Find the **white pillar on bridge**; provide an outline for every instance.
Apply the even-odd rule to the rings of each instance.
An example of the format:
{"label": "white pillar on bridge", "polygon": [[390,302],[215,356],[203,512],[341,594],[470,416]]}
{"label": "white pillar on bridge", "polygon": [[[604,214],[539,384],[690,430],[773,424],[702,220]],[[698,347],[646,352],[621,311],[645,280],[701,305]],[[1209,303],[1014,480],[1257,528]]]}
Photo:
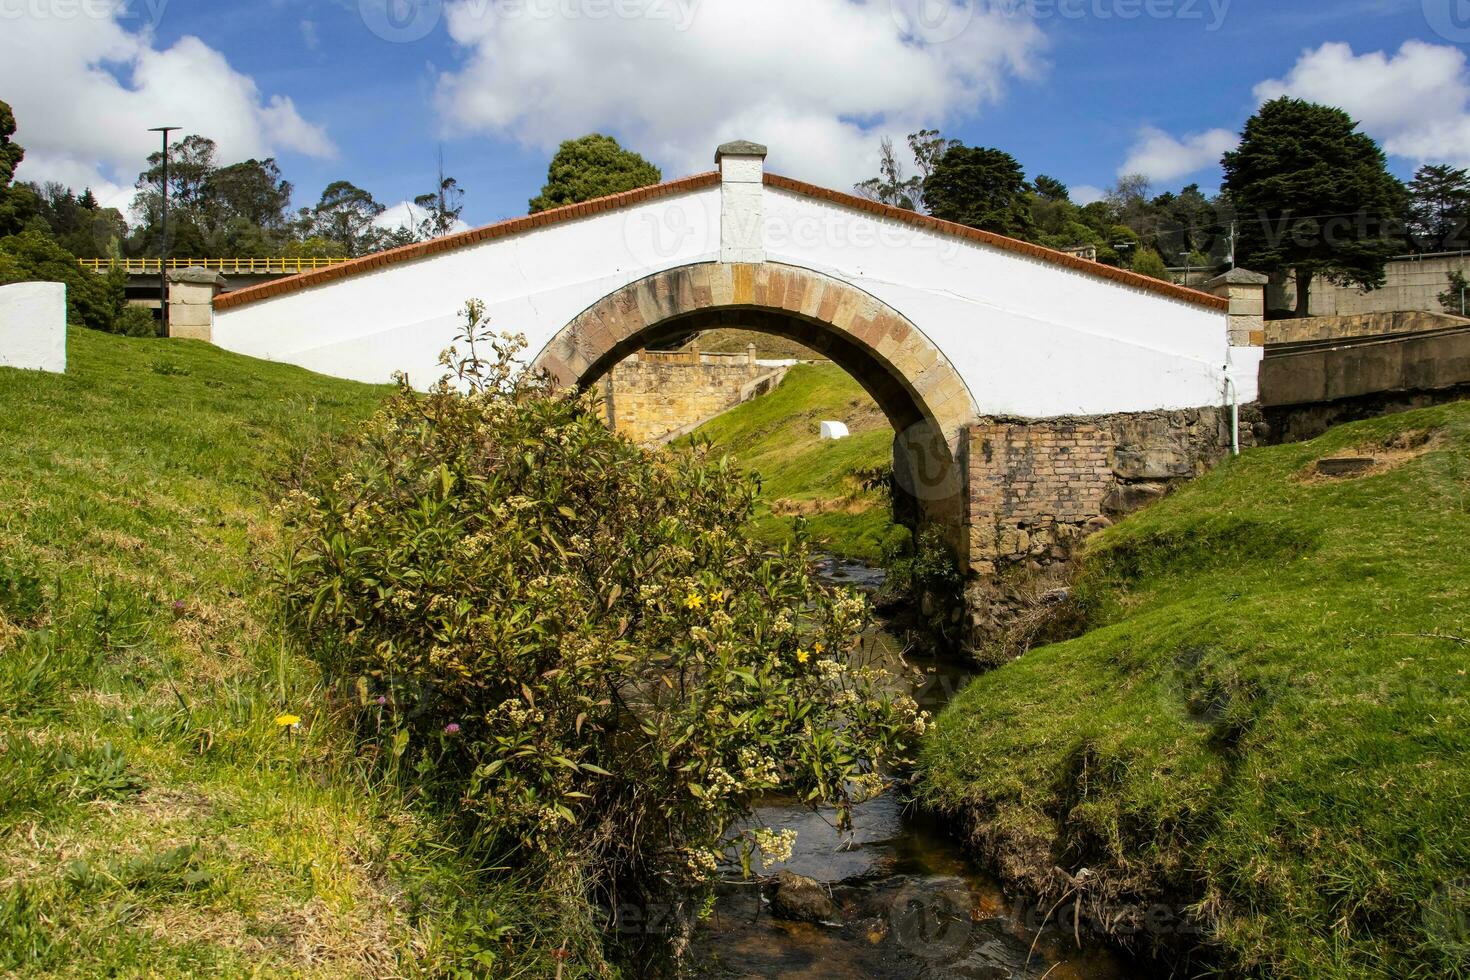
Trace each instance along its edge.
{"label": "white pillar on bridge", "polygon": [[743,140],[720,145],[714,158],[721,174],[721,261],[725,263],[763,263],[765,259],[763,194],[764,166],[767,150],[766,146]]}

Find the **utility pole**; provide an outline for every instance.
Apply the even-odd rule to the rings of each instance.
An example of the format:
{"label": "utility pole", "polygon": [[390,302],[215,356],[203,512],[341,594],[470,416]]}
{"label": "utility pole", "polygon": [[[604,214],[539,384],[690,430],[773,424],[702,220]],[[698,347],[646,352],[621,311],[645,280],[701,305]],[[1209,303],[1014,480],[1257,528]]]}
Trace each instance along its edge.
{"label": "utility pole", "polygon": [[160,296],[160,331],[162,336],[168,337],[168,306],[167,273],[168,245],[167,230],[169,187],[169,146],[168,137],[170,132],[180,130],[178,126],[151,127],[149,131],[161,133],[162,145],[161,214],[160,239],[160,272],[159,276]]}

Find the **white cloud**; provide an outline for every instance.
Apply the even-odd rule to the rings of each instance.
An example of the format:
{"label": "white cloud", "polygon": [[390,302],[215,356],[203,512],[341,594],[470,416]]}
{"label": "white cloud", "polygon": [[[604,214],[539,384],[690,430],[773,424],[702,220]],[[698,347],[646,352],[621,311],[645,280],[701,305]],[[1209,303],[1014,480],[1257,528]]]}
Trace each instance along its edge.
{"label": "white cloud", "polygon": [[31,180],[58,180],[77,189],[90,185],[104,205],[125,206],[132,196],[131,185],[159,144],[159,136],[147,129],[167,123],[216,140],[221,163],[291,151],[325,158],[336,151],[323,129],[303,119],[290,99],[277,95],[264,100],[253,79],[235,70],[221,53],[189,35],[164,50],[156,47],[149,31],[129,32],[117,19],[128,5],[117,4],[108,17],[82,15],[67,18],[26,15],[0,20],[0,90],[17,116],[17,141],[27,150],[18,177]]}
{"label": "white cloud", "polygon": [[[378,227],[389,231],[405,228],[416,230],[428,213],[410,201],[405,200],[386,208],[373,222]],[[469,230],[470,226],[463,221],[457,219],[450,233]]]}
{"label": "white cloud", "polygon": [[1080,207],[1106,199],[1107,194],[1106,190],[1090,185],[1080,185],[1069,188],[1069,199]]}
{"label": "white cloud", "polygon": [[[731,138],[749,138],[769,145],[773,170],[843,188],[876,172],[879,135],[901,136],[925,125],[945,125],[999,99],[1009,78],[1038,75],[1044,36],[1030,19],[961,0],[752,0],[700,3],[693,0],[625,0],[596,4],[456,0],[445,10],[450,35],[468,54],[461,68],[440,76],[438,103],[448,128],[507,136],[542,149],[595,130],[610,132],[663,166],[670,177],[711,169],[714,147]],[[924,6],[922,21],[901,18],[905,2]]]}
{"label": "white cloud", "polygon": [[1285,78],[1264,81],[1255,87],[1255,94],[1262,102],[1285,95],[1340,107],[1359,120],[1364,131],[1382,143],[1387,153],[1423,162],[1443,162],[1461,166],[1470,165],[1470,79],[1467,75],[1465,52],[1455,47],[1409,40],[1393,56],[1381,51],[1356,55],[1347,43],[1330,43],[1304,53]]}
{"label": "white cloud", "polygon": [[1140,133],[1127,159],[1117,172],[1119,176],[1141,174],[1156,182],[1168,182],[1208,167],[1218,165],[1224,153],[1237,145],[1239,138],[1237,134],[1223,129],[1215,129],[1178,138],[1154,127],[1145,127]]}

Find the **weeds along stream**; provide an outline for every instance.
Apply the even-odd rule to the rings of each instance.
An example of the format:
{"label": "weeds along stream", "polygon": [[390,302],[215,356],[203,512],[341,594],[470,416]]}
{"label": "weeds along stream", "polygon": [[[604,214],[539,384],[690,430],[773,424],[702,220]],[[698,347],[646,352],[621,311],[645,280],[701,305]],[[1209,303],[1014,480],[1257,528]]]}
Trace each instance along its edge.
{"label": "weeds along stream", "polygon": [[[1048,978],[1052,980],[1108,980],[1146,976],[1149,970],[1082,934],[1079,947],[1068,920],[1054,916],[1041,927],[1047,913],[1004,893],[997,881],[972,864],[946,825],[908,805],[901,784],[884,795],[855,807],[852,832],[838,832],[834,812],[813,810],[788,797],[770,796],[757,807],[751,825],[798,832],[790,860],[753,870],[756,876],[745,881],[737,864],[724,867],[713,912],[695,936],[693,961],[698,975],[721,980],[752,977],[829,978]],[[863,640],[862,657],[892,667],[894,675],[914,679],[913,695],[923,709],[936,714],[974,671],[964,663],[905,655],[903,642],[879,621]],[[769,897],[782,870],[813,879],[826,889],[839,916],[821,923],[788,921],[773,916]],[[883,586],[884,572],[861,563],[828,557],[820,570],[823,580],[873,593]]]}

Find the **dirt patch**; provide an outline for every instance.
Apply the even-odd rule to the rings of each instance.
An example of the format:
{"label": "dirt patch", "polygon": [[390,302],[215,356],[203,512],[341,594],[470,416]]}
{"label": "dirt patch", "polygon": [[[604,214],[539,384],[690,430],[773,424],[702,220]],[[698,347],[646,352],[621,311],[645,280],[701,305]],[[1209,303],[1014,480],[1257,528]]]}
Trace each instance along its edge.
{"label": "dirt patch", "polygon": [[1438,448],[1443,442],[1442,430],[1437,429],[1422,429],[1401,432],[1387,439],[1349,447],[1314,461],[1293,477],[1296,482],[1308,484],[1333,483],[1376,476],[1393,470]]}

